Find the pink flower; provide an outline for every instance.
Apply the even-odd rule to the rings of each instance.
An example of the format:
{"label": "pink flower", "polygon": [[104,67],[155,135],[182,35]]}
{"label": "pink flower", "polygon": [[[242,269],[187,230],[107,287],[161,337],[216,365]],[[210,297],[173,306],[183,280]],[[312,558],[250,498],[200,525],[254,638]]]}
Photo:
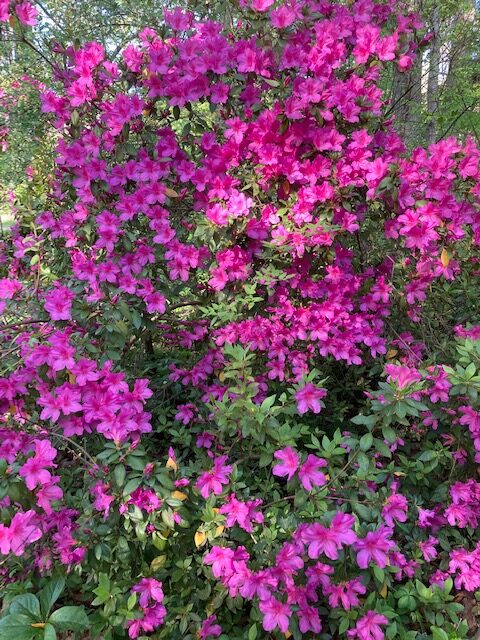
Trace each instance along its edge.
{"label": "pink flower", "polygon": [[359,539],[354,543],[354,547],[357,552],[357,562],[360,568],[366,569],[372,560],[378,567],[383,568],[387,565],[388,559],[387,554],[389,550],[395,547],[395,543],[389,539],[392,533],[391,529],[385,527],[381,527],[377,530],[372,532],[368,532],[364,539]]}
{"label": "pink flower", "polygon": [[195,486],[199,490],[201,495],[206,499],[213,493],[215,495],[220,495],[223,489],[222,485],[228,484],[229,480],[228,476],[231,472],[233,468],[232,465],[226,465],[227,458],[226,454],[215,459],[213,466],[211,470],[203,473],[199,478]]}
{"label": "pink flower", "polygon": [[435,547],[436,544],[438,544],[438,539],[433,536],[429,536],[427,540],[419,543],[419,547],[423,555],[426,562],[429,562],[437,557],[438,553]]}
{"label": "pink flower", "polygon": [[355,628],[347,632],[348,637],[353,638],[357,637],[360,640],[384,640],[384,634],[379,625],[388,625],[388,620],[385,616],[374,611],[368,611],[367,614],[358,620]]}
{"label": "pink flower", "polygon": [[403,495],[396,493],[392,493],[387,499],[382,510],[382,515],[388,527],[394,527],[394,521],[405,522],[407,518],[408,505],[407,500]]}
{"label": "pink flower", "polygon": [[275,3],[273,2],[276,0],[251,0],[251,5],[253,9],[259,12],[264,12],[268,10],[270,6]]}
{"label": "pink flower", "polygon": [[250,533],[253,532],[253,522],[260,523],[264,522],[264,517],[261,512],[256,510],[259,505],[263,503],[260,499],[244,502],[237,500],[234,493],[227,497],[226,502],[220,509],[219,512],[226,516],[225,527],[232,527],[236,522],[239,527]]}
{"label": "pink flower", "polygon": [[352,529],[355,523],[355,517],[350,514],[346,514],[342,512],[337,512],[333,518],[330,525],[330,530],[334,533],[339,544],[350,545],[356,541],[357,537],[356,533]]}
{"label": "pink flower", "polygon": [[207,619],[203,621],[202,626],[200,630],[200,640],[206,640],[209,638],[217,637],[222,634],[222,630],[221,626],[215,623],[217,619],[217,615],[210,615]]}
{"label": "pink flower", "polygon": [[190,28],[193,18],[193,14],[190,12],[184,12],[180,7],[176,7],[174,10],[170,11],[168,10],[164,10],[164,17],[166,24],[176,31],[184,31]]}
{"label": "pink flower", "polygon": [[150,633],[163,623],[167,612],[164,606],[159,603],[157,603],[143,610],[143,617],[136,620],[129,620],[127,623],[129,638],[136,638],[140,635],[146,633]]}
{"label": "pink flower", "polygon": [[421,374],[415,369],[404,366],[400,366],[392,364],[386,364],[385,369],[388,375],[386,380],[389,382],[395,382],[399,389],[403,389],[408,386],[420,381],[422,378]]}
{"label": "pink flower", "polygon": [[50,481],[51,475],[47,468],[54,466],[53,461],[58,451],[52,447],[48,441],[44,440],[35,440],[35,455],[27,460],[19,469],[19,474],[25,479],[25,483],[28,489],[32,490],[39,485],[45,485]]}
{"label": "pink flower", "polygon": [[[200,434],[199,434],[196,440],[196,446],[199,447],[203,447],[207,449],[211,449],[212,446],[215,439],[215,435],[208,433],[210,432],[204,432]],[[174,418],[178,419],[177,417]]]}
{"label": "pink flower", "polygon": [[0,299],[4,300],[7,299],[12,299],[16,293],[22,290],[23,286],[20,281],[12,278],[0,278]]}
{"label": "pink flower", "polygon": [[84,386],[88,382],[99,380],[100,374],[97,370],[97,364],[92,360],[86,358],[82,358],[71,367],[71,372],[75,377],[75,383],[80,386]]}
{"label": "pink flower", "polygon": [[150,600],[156,603],[163,603],[164,595],[162,588],[162,583],[152,578],[144,578],[132,588],[131,592],[140,594],[139,600],[139,604],[143,609],[150,605]]}
{"label": "pink flower", "polygon": [[110,488],[108,484],[100,482],[98,482],[91,488],[91,492],[95,499],[93,506],[98,511],[103,511],[104,515],[104,519],[107,519],[109,512],[111,503],[114,501],[114,497],[106,493]]}
{"label": "pink flower", "polygon": [[52,502],[59,500],[63,497],[63,490],[56,484],[60,480],[59,476],[54,476],[49,483],[42,486],[36,493],[36,497],[38,506],[44,509],[44,510],[47,515],[51,515],[53,512],[51,505]]}
{"label": "pink flower", "polygon": [[291,608],[286,604],[284,604],[272,597],[260,601],[259,608],[263,615],[263,628],[267,631],[272,631],[278,627],[281,632],[285,633],[288,631],[289,623],[289,619],[291,616]]}
{"label": "pink flower", "polygon": [[302,415],[310,409],[315,413],[319,413],[324,405],[320,400],[328,394],[324,388],[316,388],[312,383],[308,383],[304,386],[295,392],[295,396],[297,403],[297,408],[300,415]]}
{"label": "pink flower", "polygon": [[282,571],[286,573],[294,573],[304,567],[304,562],[301,556],[303,551],[303,545],[299,544],[285,542],[276,556],[276,566]]}
{"label": "pink flower", "polygon": [[292,447],[287,447],[274,453],[274,457],[282,462],[274,466],[272,470],[272,474],[281,477],[286,477],[289,481],[298,469],[300,458],[297,452]]}
{"label": "pink flower", "polygon": [[0,523],[0,554],[7,555],[10,551],[10,532],[9,528]]}
{"label": "pink flower", "polygon": [[366,593],[366,588],[358,577],[355,579],[335,585],[331,584],[326,587],[325,592],[328,596],[329,605],[332,607],[338,607],[341,605],[345,610],[349,610],[352,607],[357,607],[361,604],[356,594],[362,595]]}
{"label": "pink flower", "polygon": [[153,292],[145,297],[145,302],[147,305],[147,313],[158,313],[163,314],[166,309],[166,299],[163,295],[158,292]]}
{"label": "pink flower", "polygon": [[25,1],[15,6],[15,10],[18,17],[19,21],[28,26],[34,26],[37,21],[38,11],[29,1]]}
{"label": "pink flower", "polygon": [[[185,425],[191,422],[195,418],[196,412],[196,408],[194,404],[189,404],[177,405],[177,412],[174,419],[181,422]],[[201,446],[198,443],[198,438],[197,441],[197,446]]]}
{"label": "pink flower", "polygon": [[336,560],[342,545],[349,545],[354,543],[356,539],[356,533],[351,529],[356,519],[352,515],[339,512],[334,517],[329,528],[319,523],[314,523],[303,527],[297,533],[300,540],[308,546],[308,554],[311,559],[316,559],[322,553],[332,560]]}
{"label": "pink flower", "polygon": [[25,551],[25,547],[41,538],[42,532],[36,523],[37,515],[32,509],[26,512],[17,512],[14,516],[9,527],[10,549],[13,554],[20,557]]}
{"label": "pink flower", "polygon": [[45,297],[45,310],[49,313],[52,320],[71,320],[71,308],[74,295],[67,287],[62,286],[58,286],[49,292]]}
{"label": "pink flower", "polygon": [[314,607],[301,604],[297,613],[299,620],[299,628],[301,633],[305,634],[310,631],[315,634],[319,634],[322,630],[322,626],[317,609]]}
{"label": "pink flower", "polygon": [[294,10],[282,4],[278,9],[273,10],[270,15],[270,18],[273,26],[279,29],[283,29],[288,27],[294,22],[296,18],[296,14]]}
{"label": "pink flower", "polygon": [[212,570],[214,577],[221,578],[232,575],[234,568],[233,562],[234,558],[234,551],[227,547],[222,547],[214,546],[209,553],[206,554],[204,558],[204,563],[208,565],[212,565]]}
{"label": "pink flower", "polygon": [[306,460],[302,465],[298,473],[301,482],[304,488],[308,491],[312,491],[313,486],[320,486],[326,483],[326,479],[324,474],[317,469],[319,469],[327,466],[327,462],[323,459],[309,453]]}

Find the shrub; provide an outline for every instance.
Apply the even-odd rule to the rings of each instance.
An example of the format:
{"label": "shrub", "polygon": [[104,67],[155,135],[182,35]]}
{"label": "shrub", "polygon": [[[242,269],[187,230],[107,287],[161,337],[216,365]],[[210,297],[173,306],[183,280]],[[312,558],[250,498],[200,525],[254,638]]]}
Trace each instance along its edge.
{"label": "shrub", "polygon": [[[196,22],[189,12],[167,11],[161,29],[145,28],[117,64],[94,42],[57,51],[56,85],[41,94],[42,111],[50,117],[59,143],[46,206],[37,211],[27,190],[15,203],[19,223],[4,242],[0,286],[3,346],[0,410],[1,505],[0,546],[5,607],[0,634],[9,635],[14,615],[26,638],[56,636],[46,612],[33,618],[19,609],[52,587],[51,574],[66,578],[65,604],[74,602],[83,627],[85,608],[92,637],[222,638],[299,637],[401,638],[465,638],[468,630],[455,592],[467,600],[480,588],[478,528],[480,487],[475,475],[480,453],[479,383],[480,345],[473,309],[480,227],[479,152],[473,141],[444,140],[408,155],[389,118],[379,83],[385,65],[409,70],[420,42],[418,18],[384,4],[361,0],[345,5],[307,0],[285,4],[252,0],[229,34],[217,22]],[[458,308],[457,297],[472,301],[472,313]]]}

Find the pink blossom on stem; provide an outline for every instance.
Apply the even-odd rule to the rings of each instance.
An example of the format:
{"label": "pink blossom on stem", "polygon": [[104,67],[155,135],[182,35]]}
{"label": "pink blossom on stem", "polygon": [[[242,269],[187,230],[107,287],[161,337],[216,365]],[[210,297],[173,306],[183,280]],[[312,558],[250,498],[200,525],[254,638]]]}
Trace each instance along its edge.
{"label": "pink blossom on stem", "polygon": [[298,475],[303,486],[308,491],[312,491],[313,487],[325,484],[326,480],[325,474],[318,470],[327,466],[327,461],[312,454],[309,454],[299,470]]}
{"label": "pink blossom on stem", "polygon": [[287,447],[274,453],[274,457],[281,462],[272,468],[272,474],[281,477],[287,477],[287,480],[291,480],[298,468],[300,460],[299,454],[291,447]]}
{"label": "pink blossom on stem", "polygon": [[212,469],[201,474],[195,486],[199,490],[201,495],[206,499],[213,493],[215,495],[220,495],[223,489],[222,485],[228,484],[229,480],[229,475],[233,469],[232,465],[225,464],[227,460],[227,456],[225,455],[215,459]]}
{"label": "pink blossom on stem", "polygon": [[295,396],[297,403],[297,408],[300,415],[302,415],[310,410],[314,413],[319,413],[324,405],[320,400],[325,397],[327,393],[325,389],[317,388],[311,383],[307,383],[303,387],[296,391]]}
{"label": "pink blossom on stem", "polygon": [[351,638],[358,638],[358,640],[383,640],[385,636],[381,628],[382,625],[388,625],[388,620],[385,616],[374,611],[368,611],[365,616],[361,617],[357,622],[355,628],[348,631],[347,636]]}

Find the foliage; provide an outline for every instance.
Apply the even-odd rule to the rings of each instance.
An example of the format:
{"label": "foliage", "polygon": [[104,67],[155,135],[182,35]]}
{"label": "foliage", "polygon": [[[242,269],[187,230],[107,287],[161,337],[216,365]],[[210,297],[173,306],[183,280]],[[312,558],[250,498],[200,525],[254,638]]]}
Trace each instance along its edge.
{"label": "foliage", "polygon": [[50,578],[46,586],[38,593],[38,597],[30,593],[15,596],[9,604],[8,609],[8,614],[3,616],[0,622],[0,637],[5,639],[14,637],[19,640],[31,640],[37,638],[48,640],[55,640],[57,632],[70,631],[81,632],[89,627],[89,622],[83,607],[79,606],[64,606],[52,612],[52,608],[64,589],[65,583],[64,578]]}
{"label": "foliage", "polygon": [[56,46],[55,85],[40,88],[40,105],[51,126],[45,144],[55,145],[55,168],[39,170],[12,197],[17,222],[1,245],[0,509],[0,571],[5,597],[0,634],[49,640],[68,631],[89,631],[94,638],[191,638],[346,637],[367,640],[468,638],[469,620],[459,600],[471,605],[480,587],[480,483],[476,479],[480,453],[480,336],[476,298],[480,236],[480,152],[472,140],[446,139],[410,154],[394,129],[380,84],[391,66],[403,73],[412,68],[419,41],[420,20],[385,3],[251,0],[226,25],[170,8],[155,29],[147,27],[116,56],[99,42]]}

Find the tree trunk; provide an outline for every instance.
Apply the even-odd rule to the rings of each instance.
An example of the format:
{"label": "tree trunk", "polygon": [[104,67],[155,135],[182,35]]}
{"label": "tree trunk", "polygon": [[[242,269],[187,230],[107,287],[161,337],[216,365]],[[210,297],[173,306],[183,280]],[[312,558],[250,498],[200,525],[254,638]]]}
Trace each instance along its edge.
{"label": "tree trunk", "polygon": [[401,73],[395,69],[393,78],[392,97],[392,112],[395,117],[395,128],[404,141],[407,148],[412,148],[419,141],[421,123],[419,105],[421,98],[421,59],[418,58],[412,68],[407,72]]}
{"label": "tree trunk", "polygon": [[442,44],[440,34],[440,16],[439,7],[435,6],[432,13],[432,29],[434,36],[429,53],[429,58],[427,94],[427,110],[429,117],[427,128],[427,139],[429,145],[436,141],[437,134],[437,115],[439,92],[439,84],[440,62],[441,50]]}

